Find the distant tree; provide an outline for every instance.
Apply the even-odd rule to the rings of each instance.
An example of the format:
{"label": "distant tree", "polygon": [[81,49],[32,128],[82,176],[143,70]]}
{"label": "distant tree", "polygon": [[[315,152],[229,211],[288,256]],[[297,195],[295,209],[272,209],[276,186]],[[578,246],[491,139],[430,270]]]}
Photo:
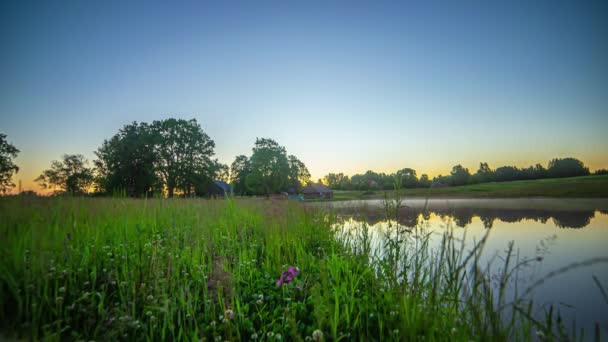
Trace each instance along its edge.
{"label": "distant tree", "polygon": [[215,143],[202,129],[195,119],[187,120],[172,118],[153,122],[151,128],[155,141],[155,151],[157,156],[155,168],[167,189],[168,197],[173,197],[175,190],[180,188],[187,194],[192,191],[198,178],[211,176],[206,173],[214,166],[211,158],[214,154]]}
{"label": "distant tree", "polygon": [[289,171],[288,178],[288,185],[294,189],[296,193],[299,193],[304,185],[310,182],[310,178],[311,176],[305,164],[296,157],[292,155],[288,155],[288,160]]}
{"label": "distant tree", "polygon": [[482,162],[481,161],[479,168],[476,173],[472,176],[472,179],[474,183],[482,183],[489,182],[493,181],[494,177],[494,171],[489,167],[488,163]]}
{"label": "distant tree", "polygon": [[236,194],[244,195],[248,193],[248,190],[246,186],[246,180],[247,176],[251,173],[251,168],[249,160],[245,155],[238,155],[230,166],[230,183],[232,184],[233,190]]}
{"label": "distant tree", "polygon": [[494,173],[494,177],[495,181],[500,182],[517,180],[521,178],[521,174],[520,170],[516,167],[512,166],[503,166],[497,168]]}
{"label": "distant tree", "polygon": [[520,171],[521,173],[520,178],[523,179],[539,179],[546,178],[547,176],[547,172],[545,168],[540,164],[536,164],[535,166],[531,166],[527,168]]}
{"label": "distant tree", "polygon": [[46,189],[53,188],[58,188],[62,192],[66,192],[70,194],[82,194],[87,192],[93,181],[93,169],[88,167],[88,162],[83,155],[77,154],[75,155],[64,155],[61,161],[52,161],[50,169],[44,170],[42,174],[34,180]]}
{"label": "distant tree", "polygon": [[95,153],[98,159],[94,162],[96,170],[96,182],[98,188],[106,193],[111,193],[118,190],[124,191],[131,196],[141,196],[152,193],[156,189],[160,188],[160,181],[155,170],[155,165],[157,158],[154,146],[155,142],[149,124],[133,122],[120,129],[117,134],[108,140],[104,141],[102,145]]}
{"label": "distant tree", "polygon": [[471,176],[468,169],[459,164],[453,167],[451,172],[450,174],[452,185],[456,186],[465,185],[469,183],[470,176]]}
{"label": "distant tree", "polygon": [[589,169],[584,166],[583,162],[575,158],[569,158],[571,157],[561,159],[557,158],[550,161],[547,169],[547,173],[550,178],[554,178],[571,177],[589,175]]}
{"label": "distant tree", "polygon": [[349,177],[345,175],[342,173],[329,173],[329,174],[325,176],[323,180],[325,184],[332,189],[337,190],[344,190],[348,187],[349,183]]}
{"label": "distant tree", "polygon": [[606,169],[599,169],[594,172],[594,175],[606,175],[608,174],[608,170]]}
{"label": "distant tree", "polygon": [[406,188],[414,188],[418,186],[418,181],[417,177],[416,172],[414,169],[408,168],[404,168],[396,172],[397,176],[401,177],[401,184]]}
{"label": "distant tree", "polygon": [[213,164],[212,174],[214,179],[228,183],[230,182],[230,168],[228,165],[220,163],[217,159],[216,159]]}
{"label": "distant tree", "polygon": [[7,136],[4,134],[0,134],[0,193],[5,193],[16,185],[12,181],[12,177],[19,171],[19,167],[13,163],[12,159],[17,157],[17,156],[20,151],[6,140]]}
{"label": "distant tree", "polygon": [[251,173],[247,176],[246,181],[247,188],[254,193],[261,194],[268,196],[283,189],[288,184],[289,172],[289,164],[285,148],[273,140],[264,138],[257,138],[253,149],[253,153],[250,159]]}
{"label": "distant tree", "polygon": [[418,183],[419,183],[419,187],[426,188],[430,187],[431,186],[431,182],[427,174],[422,174]]}

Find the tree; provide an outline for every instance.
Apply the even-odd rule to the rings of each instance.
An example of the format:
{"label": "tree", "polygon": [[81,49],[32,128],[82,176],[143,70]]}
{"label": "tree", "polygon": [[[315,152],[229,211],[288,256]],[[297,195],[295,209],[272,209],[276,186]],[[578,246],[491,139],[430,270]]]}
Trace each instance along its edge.
{"label": "tree", "polygon": [[19,169],[12,161],[12,159],[17,157],[17,156],[20,151],[11,144],[6,140],[6,135],[0,133],[0,192],[5,193],[11,188],[15,186],[12,180],[13,175],[17,173]]}
{"label": "tree", "polygon": [[494,177],[494,171],[489,167],[488,163],[485,162],[481,162],[479,168],[475,174],[473,176],[473,181],[476,183],[482,183],[489,182],[493,181]]}
{"label": "tree", "polygon": [[401,179],[402,185],[406,188],[414,188],[418,186],[418,179],[415,170],[410,168],[404,168],[396,172],[397,177],[398,176],[402,178]]}
{"label": "tree", "polygon": [[50,169],[44,170],[42,174],[34,180],[46,189],[51,188],[59,188],[61,192],[66,192],[70,194],[81,194],[87,192],[93,180],[93,170],[88,167],[88,162],[83,155],[77,154],[75,155],[64,155],[61,161],[52,161]]}
{"label": "tree", "polygon": [[98,188],[106,193],[110,193],[117,190],[125,190],[129,196],[142,196],[151,193],[160,187],[160,180],[157,176],[154,166],[157,158],[154,148],[154,139],[149,124],[135,122],[124,126],[119,132],[110,139],[104,141],[102,145],[95,153],[98,158],[95,162],[97,176],[96,181]]}
{"label": "tree", "polygon": [[268,197],[271,193],[277,192],[284,188],[288,183],[289,171],[289,164],[285,149],[272,139],[258,138],[253,149],[253,153],[250,159],[251,172],[246,179],[246,185],[248,189],[254,193],[263,194]]}
{"label": "tree", "polygon": [[236,194],[244,195],[247,194],[246,178],[251,172],[251,168],[249,160],[245,155],[238,155],[230,166],[230,182],[232,186],[233,190]]}
{"label": "tree", "polygon": [[176,189],[180,189],[187,194],[191,193],[198,179],[206,173],[212,168],[213,164],[211,158],[214,154],[215,143],[210,138],[202,129],[195,119],[187,120],[172,118],[153,122],[151,128],[154,137],[156,158],[155,167],[167,190],[168,197],[173,197]]}
{"label": "tree", "polygon": [[452,185],[456,186],[469,184],[468,183],[470,178],[470,174],[468,169],[459,164],[453,167],[451,172],[450,174]]}
{"label": "tree", "polygon": [[568,157],[561,159],[557,158],[550,161],[548,165],[547,172],[548,176],[552,178],[571,177],[589,175],[590,173],[588,168],[584,166],[583,162],[575,158]]}
{"label": "tree", "polygon": [[517,180],[521,177],[521,173],[519,169],[517,167],[511,166],[503,166],[497,168],[494,173],[494,177],[495,181],[500,182]]}
{"label": "tree", "polygon": [[221,181],[228,183],[230,180],[230,169],[228,165],[220,163],[217,159],[216,159],[213,164],[212,177],[213,179]]}
{"label": "tree", "polygon": [[305,164],[296,157],[292,155],[288,155],[288,168],[289,166],[288,182],[289,186],[293,188],[297,194],[300,192],[304,184],[307,184],[310,180],[311,176]]}
{"label": "tree", "polygon": [[350,187],[350,182],[349,177],[345,175],[342,173],[330,173],[324,177],[324,183],[329,187],[332,189],[337,190],[344,190]]}
{"label": "tree", "polygon": [[425,188],[427,188],[431,186],[431,182],[427,174],[422,174],[420,177],[419,182],[418,182],[420,187]]}

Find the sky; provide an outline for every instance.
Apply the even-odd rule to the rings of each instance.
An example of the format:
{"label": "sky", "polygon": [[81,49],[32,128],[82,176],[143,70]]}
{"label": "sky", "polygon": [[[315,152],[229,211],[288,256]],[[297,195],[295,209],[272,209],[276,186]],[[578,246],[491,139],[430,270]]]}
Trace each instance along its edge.
{"label": "sky", "polygon": [[0,130],[21,152],[15,162],[22,168],[14,181],[22,180],[24,189],[41,190],[32,182],[50,163],[65,154],[81,153],[93,161],[95,150],[127,123],[173,118],[196,119],[216,144],[216,158],[229,165],[238,154],[250,155],[256,137],[273,138],[306,164],[315,180],[330,172],[361,173],[370,170],[389,173],[408,166],[428,175],[448,174],[452,166],[460,163],[474,172],[482,161],[491,166],[545,164],[554,157],[576,156],[592,169],[608,168],[608,27],[606,2],[519,1],[419,2],[342,1],[292,3],[288,1],[209,2],[9,1],[0,3]]}

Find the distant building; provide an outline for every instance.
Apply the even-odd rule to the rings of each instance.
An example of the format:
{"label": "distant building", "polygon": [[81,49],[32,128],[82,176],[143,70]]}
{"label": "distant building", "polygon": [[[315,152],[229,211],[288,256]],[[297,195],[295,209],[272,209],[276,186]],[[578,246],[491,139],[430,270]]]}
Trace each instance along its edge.
{"label": "distant building", "polygon": [[316,183],[311,183],[303,188],[302,191],[305,199],[328,199],[333,198],[333,191],[325,185],[319,183],[315,184]]}
{"label": "distant building", "polygon": [[212,183],[214,189],[212,190],[213,194],[226,195],[230,195],[231,193],[231,186],[225,182],[217,180],[213,180],[213,185]]}

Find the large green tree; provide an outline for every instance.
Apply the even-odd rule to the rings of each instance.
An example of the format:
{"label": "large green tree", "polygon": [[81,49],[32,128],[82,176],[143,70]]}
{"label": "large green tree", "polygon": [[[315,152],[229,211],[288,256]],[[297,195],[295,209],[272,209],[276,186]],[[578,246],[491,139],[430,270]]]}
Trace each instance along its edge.
{"label": "large green tree", "polygon": [[489,167],[488,163],[484,162],[480,162],[479,168],[476,173],[472,176],[473,182],[478,183],[483,183],[492,181],[494,178],[494,171]]}
{"label": "large green tree", "polygon": [[248,189],[254,193],[268,196],[272,193],[275,193],[285,188],[289,180],[289,163],[285,148],[272,139],[262,138],[258,138],[255,143],[250,161],[251,172],[246,178],[246,185]]}
{"label": "large green tree", "polygon": [[12,159],[17,157],[19,151],[16,147],[9,143],[6,139],[7,136],[4,134],[0,134],[0,193],[5,193],[16,185],[12,181],[13,175],[19,171],[18,166],[13,163]]}
{"label": "large green tree", "polygon": [[203,130],[195,119],[188,120],[176,119],[171,118],[159,121],[154,121],[151,126],[151,130],[154,135],[156,156],[155,167],[167,190],[168,197],[173,197],[176,189],[182,190],[186,194],[191,193],[197,185],[201,178],[209,177],[208,173],[213,167],[213,162],[211,158],[214,154],[215,143]]}
{"label": "large green tree", "polygon": [[235,193],[241,195],[247,195],[248,191],[246,184],[246,180],[247,176],[251,173],[251,167],[250,162],[248,157],[244,155],[238,155],[230,166],[230,182],[232,186]]}
{"label": "large green tree", "polygon": [[453,167],[451,172],[450,174],[452,185],[458,186],[463,185],[465,185],[469,183],[470,176],[471,176],[468,169],[459,164]]}
{"label": "large green tree", "polygon": [[88,192],[89,188],[93,181],[93,169],[88,166],[88,162],[83,155],[76,154],[74,155],[64,155],[61,161],[52,161],[50,169],[44,171],[35,181],[39,183],[44,189],[59,189],[59,192],[65,192],[71,194],[80,194]]}
{"label": "large green tree", "polygon": [[134,122],[121,128],[118,133],[108,140],[105,140],[101,147],[95,153],[98,158],[95,162],[97,176],[96,181],[99,190],[109,193],[116,191],[124,191],[131,196],[142,196],[148,194],[159,188],[160,182],[155,171],[154,166],[157,158],[154,148],[155,141],[149,125],[145,123]]}
{"label": "large green tree", "polygon": [[417,175],[415,170],[410,168],[404,168],[398,171],[397,170],[396,176],[400,177],[402,185],[406,188],[414,188],[418,186],[418,180]]}
{"label": "large green tree", "polygon": [[294,189],[296,193],[300,192],[304,184],[307,184],[310,180],[311,175],[304,163],[296,157],[292,155],[288,155],[288,160],[289,171],[288,178],[288,185]]}
{"label": "large green tree", "polygon": [[344,173],[330,173],[325,176],[323,180],[325,184],[329,187],[335,190],[345,190],[350,184],[350,180],[348,176],[343,174]]}
{"label": "large green tree", "polygon": [[548,176],[552,178],[571,177],[588,175],[590,174],[589,170],[583,163],[583,162],[575,158],[567,157],[569,158],[562,158],[564,159],[556,158],[550,161],[548,165],[547,172]]}

